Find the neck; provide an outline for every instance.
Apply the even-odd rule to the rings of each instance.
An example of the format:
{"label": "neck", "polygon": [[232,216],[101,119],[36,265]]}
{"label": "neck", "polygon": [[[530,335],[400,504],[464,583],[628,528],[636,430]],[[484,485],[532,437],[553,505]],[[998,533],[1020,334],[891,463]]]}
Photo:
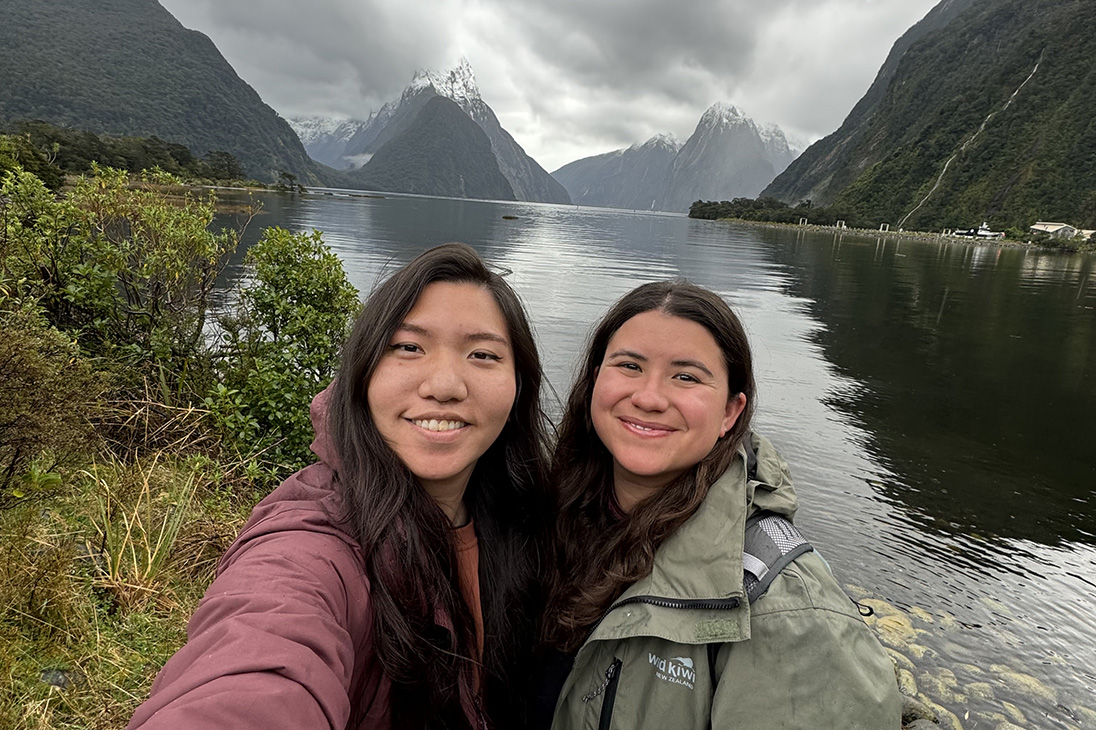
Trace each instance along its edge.
{"label": "neck", "polygon": [[663,488],[666,484],[644,484],[617,476],[614,480],[614,495],[619,506],[625,514],[630,514],[637,505]]}
{"label": "neck", "polygon": [[454,527],[462,526],[468,522],[469,513],[463,499],[467,486],[466,482],[456,485],[441,485],[437,484],[423,485],[428,494],[443,511]]}
{"label": "neck", "polygon": [[661,474],[648,477],[632,473],[622,468],[620,464],[614,461],[613,476],[613,484],[614,494],[620,507],[625,514],[630,514],[638,504],[662,490],[674,480],[682,471]]}

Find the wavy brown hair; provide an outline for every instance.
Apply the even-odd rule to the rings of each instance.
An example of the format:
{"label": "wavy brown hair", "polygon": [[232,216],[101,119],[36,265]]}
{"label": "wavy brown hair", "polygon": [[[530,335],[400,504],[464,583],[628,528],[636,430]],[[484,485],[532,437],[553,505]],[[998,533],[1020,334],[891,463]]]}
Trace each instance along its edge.
{"label": "wavy brown hair", "polygon": [[[728,305],[714,293],[681,279],[644,284],[619,299],[593,331],[580,371],[567,401],[551,466],[550,481],[557,488],[559,516],[554,533],[555,564],[552,573],[549,602],[542,630],[545,644],[569,653],[580,647],[591,627],[628,586],[651,572],[657,548],[699,508],[713,482],[729,467],[745,434],[749,431],[755,400],[755,387],[749,343],[740,321]],[[613,458],[596,433],[591,417],[592,392],[611,337],[630,319],[650,310],[700,323],[712,336],[721,350],[728,375],[729,395],[745,394],[747,405],[731,429],[697,465],[639,504],[624,520],[614,517],[609,509],[613,479]]]}
{"label": "wavy brown hair", "polygon": [[[535,619],[542,602],[539,586],[543,526],[550,511],[545,478],[547,424],[540,405],[542,371],[532,332],[519,299],[502,277],[490,270],[470,246],[447,243],[425,252],[377,287],[366,302],[345,345],[331,407],[330,426],[340,462],[337,476],[346,506],[345,519],[364,551],[374,613],[373,635],[378,658],[392,683],[391,716],[393,728],[466,728],[471,725],[504,728],[525,726],[525,678],[536,632]],[[472,283],[489,292],[504,316],[514,356],[518,391],[509,418],[499,437],[477,461],[464,497],[479,539],[479,577],[485,637],[482,667],[477,659],[474,619],[460,592],[450,521],[380,435],[371,417],[367,399],[368,383],[392,338],[426,286],[434,282]]]}

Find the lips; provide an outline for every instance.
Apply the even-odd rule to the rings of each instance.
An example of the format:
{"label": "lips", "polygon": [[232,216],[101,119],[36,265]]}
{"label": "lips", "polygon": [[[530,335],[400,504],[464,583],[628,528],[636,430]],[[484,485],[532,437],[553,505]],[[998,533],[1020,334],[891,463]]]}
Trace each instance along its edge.
{"label": "lips", "polygon": [[619,419],[628,430],[637,434],[653,436],[663,436],[675,432],[677,429],[667,425],[649,422],[629,417],[619,417]]}

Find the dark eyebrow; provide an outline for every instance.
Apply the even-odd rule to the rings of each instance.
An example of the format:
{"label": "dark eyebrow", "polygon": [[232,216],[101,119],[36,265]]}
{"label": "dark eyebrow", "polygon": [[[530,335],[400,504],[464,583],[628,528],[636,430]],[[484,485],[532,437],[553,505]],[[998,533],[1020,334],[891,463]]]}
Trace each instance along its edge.
{"label": "dark eyebrow", "polygon": [[493,332],[477,332],[475,333],[471,333],[465,336],[465,340],[469,342],[484,341],[496,342],[509,347],[510,344],[507,338]]}
{"label": "dark eyebrow", "polygon": [[702,371],[710,378],[714,378],[713,373],[699,361],[691,360],[676,360],[671,363],[678,367],[692,367]]}
{"label": "dark eyebrow", "polygon": [[645,363],[648,359],[643,355],[634,351],[622,349],[606,355],[606,359],[617,357],[628,357]]}
{"label": "dark eyebrow", "polygon": [[[472,342],[487,341],[500,343],[508,347],[510,346],[509,340],[503,336],[493,332],[485,331],[483,332],[475,332],[467,334],[464,338],[466,342]],[[420,326],[405,322],[397,326],[397,332],[407,332],[425,337],[430,335],[428,330]]]}

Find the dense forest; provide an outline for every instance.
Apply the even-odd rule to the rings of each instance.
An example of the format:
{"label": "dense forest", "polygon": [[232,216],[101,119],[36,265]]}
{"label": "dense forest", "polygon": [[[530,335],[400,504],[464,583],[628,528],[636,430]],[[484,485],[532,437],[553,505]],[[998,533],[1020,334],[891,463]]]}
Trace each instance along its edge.
{"label": "dense forest", "polygon": [[198,157],[220,150],[236,156],[249,178],[273,182],[284,169],[307,184],[320,182],[325,169],[310,159],[291,127],[238,76],[206,35],[185,28],[155,0],[70,0],[59,3],[43,3],[36,0],[4,0],[0,40],[0,127],[28,120],[43,120],[57,125],[117,136],[154,137],[190,148]]}
{"label": "dense forest", "polygon": [[59,190],[66,174],[82,174],[91,172],[93,163],[131,172],[137,172],[154,168],[189,180],[244,181],[246,174],[240,162],[230,153],[220,150],[211,151],[199,158],[185,145],[163,141],[157,137],[146,138],[133,136],[121,137],[62,128],[42,121],[20,122],[0,138],[0,174],[18,165],[37,176],[51,189]]}
{"label": "dense forest", "polygon": [[896,227],[934,230],[969,227],[987,220],[994,229],[1024,228],[1037,220],[1063,221],[1082,228],[1096,228],[1096,38],[1090,31],[1096,23],[1096,4],[1071,0],[966,0],[942,4],[899,42],[872,89],[838,132],[815,144],[763,193],[793,205],[805,199]]}

